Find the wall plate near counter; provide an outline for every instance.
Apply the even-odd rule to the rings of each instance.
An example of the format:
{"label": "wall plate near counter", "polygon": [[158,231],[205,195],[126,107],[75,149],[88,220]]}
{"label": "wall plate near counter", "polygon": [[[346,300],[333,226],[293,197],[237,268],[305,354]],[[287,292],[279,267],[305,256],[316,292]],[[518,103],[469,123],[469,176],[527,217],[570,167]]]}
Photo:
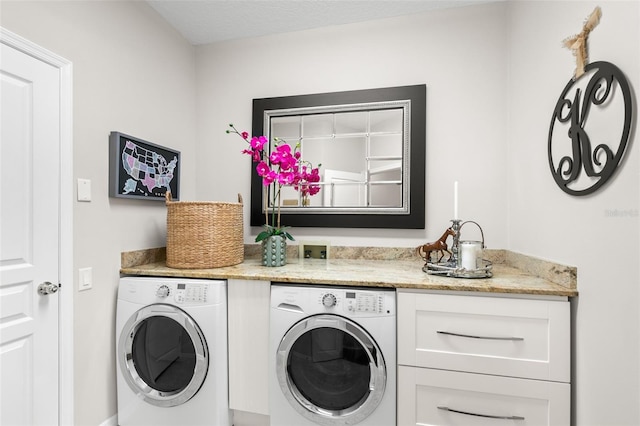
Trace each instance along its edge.
{"label": "wall plate near counter", "polygon": [[330,242],[326,241],[301,241],[299,244],[299,258],[328,259],[330,252]]}

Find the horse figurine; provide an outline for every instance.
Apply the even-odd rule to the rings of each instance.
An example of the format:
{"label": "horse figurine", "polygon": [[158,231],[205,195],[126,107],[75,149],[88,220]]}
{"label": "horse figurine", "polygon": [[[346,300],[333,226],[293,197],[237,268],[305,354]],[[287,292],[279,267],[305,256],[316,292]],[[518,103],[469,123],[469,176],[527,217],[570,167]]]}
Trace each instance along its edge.
{"label": "horse figurine", "polygon": [[447,228],[441,237],[436,241],[432,243],[428,243],[418,247],[416,249],[417,254],[425,260],[425,262],[429,262],[431,256],[431,252],[436,251],[440,252],[440,257],[438,259],[438,263],[442,260],[445,252],[449,253],[450,258],[452,254],[448,249],[447,245],[446,240],[449,236],[455,236],[455,231],[451,228]]}

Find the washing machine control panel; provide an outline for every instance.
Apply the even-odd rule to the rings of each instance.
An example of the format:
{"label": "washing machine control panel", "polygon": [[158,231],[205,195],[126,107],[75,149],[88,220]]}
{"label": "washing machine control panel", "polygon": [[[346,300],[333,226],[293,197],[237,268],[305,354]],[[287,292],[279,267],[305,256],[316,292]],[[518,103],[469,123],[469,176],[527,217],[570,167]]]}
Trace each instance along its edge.
{"label": "washing machine control panel", "polygon": [[178,283],[175,290],[174,295],[174,299],[176,303],[182,303],[207,302],[207,292],[208,286],[201,284],[192,284]]}
{"label": "washing machine control panel", "polygon": [[377,292],[363,291],[347,291],[333,292],[329,291],[322,294],[320,302],[325,308],[342,310],[347,313],[369,313],[380,314],[387,313],[385,309],[385,299],[383,295]]}
{"label": "washing machine control panel", "polygon": [[181,283],[162,284],[157,286],[155,295],[159,298],[166,299],[171,296],[173,300],[171,301],[177,304],[186,303],[204,303],[208,302],[208,285],[197,283]]}

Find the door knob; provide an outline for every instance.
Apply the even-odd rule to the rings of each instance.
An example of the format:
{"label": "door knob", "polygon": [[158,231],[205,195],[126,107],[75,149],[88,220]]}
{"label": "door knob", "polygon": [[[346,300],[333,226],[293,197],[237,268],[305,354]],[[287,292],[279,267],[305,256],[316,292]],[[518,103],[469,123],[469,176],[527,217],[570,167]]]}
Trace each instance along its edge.
{"label": "door knob", "polygon": [[57,284],[53,284],[50,282],[43,282],[38,286],[37,290],[40,295],[46,295],[50,294],[55,293],[58,291],[59,287]]}

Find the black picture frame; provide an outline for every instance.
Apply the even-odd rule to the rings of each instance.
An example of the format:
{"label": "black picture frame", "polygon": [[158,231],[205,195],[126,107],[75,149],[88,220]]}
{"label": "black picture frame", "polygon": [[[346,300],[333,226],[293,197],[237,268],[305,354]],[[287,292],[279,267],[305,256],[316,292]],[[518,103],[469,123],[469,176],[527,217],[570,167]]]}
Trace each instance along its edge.
{"label": "black picture frame", "polygon": [[[287,226],[308,227],[359,228],[425,229],[425,187],[426,165],[426,84],[416,85],[304,95],[253,99],[252,124],[252,135],[265,135],[264,122],[265,111],[285,109],[333,105],[342,105],[403,100],[411,100],[410,141],[410,178],[409,211],[405,213],[329,213],[325,212],[309,214],[281,213],[281,222]],[[255,172],[255,164],[251,163],[251,193],[250,222],[251,226],[261,226],[265,224],[265,216],[263,210],[263,186],[261,177]]]}
{"label": "black picture frame", "polygon": [[112,131],[109,136],[109,197],[164,201],[167,189],[171,191],[172,200],[180,200],[180,171],[181,167],[180,152],[120,132]]}

